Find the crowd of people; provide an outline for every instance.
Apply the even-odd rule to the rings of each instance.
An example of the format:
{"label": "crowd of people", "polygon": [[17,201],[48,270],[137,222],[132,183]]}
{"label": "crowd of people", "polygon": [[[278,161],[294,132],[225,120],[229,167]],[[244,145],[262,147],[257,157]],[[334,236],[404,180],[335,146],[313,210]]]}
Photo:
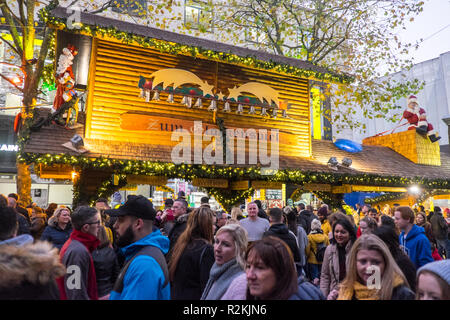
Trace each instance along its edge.
{"label": "crowd of people", "polygon": [[94,206],[82,205],[72,211],[69,207],[52,204],[45,210],[33,205],[23,209],[16,193],[6,196],[0,195],[0,299],[123,300],[431,300],[450,300],[450,256],[449,239],[450,211],[434,207],[433,212],[426,212],[422,206],[415,210],[407,206],[395,206],[387,210],[374,209],[367,204],[357,205],[352,215],[341,209],[332,210],[325,203],[316,208],[300,203],[294,207],[263,209],[260,201],[256,200],[243,207],[233,207],[229,212],[211,210],[207,196],[203,198],[199,207],[191,209],[181,194],[176,200],[168,199],[158,211],[146,197],[130,195],[125,203],[112,208],[106,199],[98,199]]}

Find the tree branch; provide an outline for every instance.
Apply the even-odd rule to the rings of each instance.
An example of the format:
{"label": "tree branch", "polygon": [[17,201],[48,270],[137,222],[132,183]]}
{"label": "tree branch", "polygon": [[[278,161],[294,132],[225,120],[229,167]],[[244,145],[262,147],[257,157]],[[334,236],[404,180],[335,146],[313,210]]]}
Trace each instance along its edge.
{"label": "tree branch", "polygon": [[23,93],[23,89],[19,87],[11,80],[7,77],[0,73],[0,77],[7,81],[9,83],[13,86],[18,90]]}
{"label": "tree branch", "polygon": [[4,16],[7,23],[9,25],[10,33],[13,39],[14,43],[16,47],[16,51],[20,53],[19,55],[22,56],[23,52],[23,46],[20,40],[20,35],[14,23],[13,19],[11,15],[11,10],[8,5],[7,6],[6,0],[0,0],[0,6],[3,16]]}

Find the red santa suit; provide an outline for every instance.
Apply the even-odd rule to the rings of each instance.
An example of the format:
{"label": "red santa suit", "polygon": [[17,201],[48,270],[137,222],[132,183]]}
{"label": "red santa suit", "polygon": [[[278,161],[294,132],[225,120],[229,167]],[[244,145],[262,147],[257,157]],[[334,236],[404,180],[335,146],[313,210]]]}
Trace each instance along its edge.
{"label": "red santa suit", "polygon": [[426,116],[426,112],[424,108],[419,107],[417,97],[411,94],[407,101],[408,105],[406,110],[404,111],[403,116],[408,122],[410,125],[407,130],[416,130],[420,134],[427,134],[432,143],[442,138],[437,136],[435,131],[431,123],[428,123]]}
{"label": "red santa suit", "polygon": [[75,83],[75,79],[72,68],[73,61],[75,56],[78,52],[76,48],[69,44],[68,47],[63,49],[61,54],[59,58],[58,65],[56,72],[56,76],[57,90],[53,105],[53,111],[57,111],[61,106],[65,102],[69,102],[76,93],[74,89]]}

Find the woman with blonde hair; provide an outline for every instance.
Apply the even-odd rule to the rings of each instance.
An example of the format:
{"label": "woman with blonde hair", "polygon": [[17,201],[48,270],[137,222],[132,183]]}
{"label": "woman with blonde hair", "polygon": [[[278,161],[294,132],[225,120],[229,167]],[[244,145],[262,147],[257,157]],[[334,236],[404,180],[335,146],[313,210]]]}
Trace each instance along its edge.
{"label": "woman with blonde hair", "polygon": [[200,300],[217,300],[221,299],[234,279],[241,274],[244,274],[245,262],[245,254],[248,242],[247,236],[247,232],[243,227],[238,224],[230,224],[223,226],[217,231],[214,242],[214,251],[215,261],[210,271],[210,275],[204,291]]}
{"label": "woman with blonde hair", "polygon": [[231,211],[231,219],[234,219],[238,221],[244,218],[243,213],[242,215],[242,210],[238,207],[233,207]]}
{"label": "woman with blonde hair", "polygon": [[48,220],[48,226],[44,230],[42,234],[40,239],[51,242],[56,248],[61,249],[64,244],[69,238],[72,231],[71,218],[71,213],[70,209],[64,206],[59,206],[55,211],[52,217]]}
{"label": "woman with blonde hair", "polygon": [[172,250],[168,265],[169,275],[171,283],[171,300],[200,300],[209,278],[211,268],[215,260],[213,247],[215,216],[214,211],[204,205],[189,214],[185,231],[178,238]]}
{"label": "woman with blonde hair", "polygon": [[352,248],[348,259],[347,272],[346,277],[340,286],[338,300],[414,300],[414,294],[410,289],[407,281],[403,273],[392,256],[386,244],[380,238],[373,234],[363,234],[354,244]]}

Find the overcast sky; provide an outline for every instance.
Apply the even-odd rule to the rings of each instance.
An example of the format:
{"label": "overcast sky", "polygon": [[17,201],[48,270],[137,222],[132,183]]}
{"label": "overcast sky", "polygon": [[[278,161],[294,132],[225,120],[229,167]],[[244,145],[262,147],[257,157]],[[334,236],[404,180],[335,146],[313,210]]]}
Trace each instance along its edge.
{"label": "overcast sky", "polygon": [[450,51],[450,0],[425,0],[424,11],[417,16],[414,22],[410,23],[405,27],[408,29],[400,31],[399,35],[404,42],[409,42],[414,43],[422,38],[424,40],[421,44],[418,50],[411,50],[410,54],[414,59],[414,63],[418,63],[439,57],[440,54]]}

